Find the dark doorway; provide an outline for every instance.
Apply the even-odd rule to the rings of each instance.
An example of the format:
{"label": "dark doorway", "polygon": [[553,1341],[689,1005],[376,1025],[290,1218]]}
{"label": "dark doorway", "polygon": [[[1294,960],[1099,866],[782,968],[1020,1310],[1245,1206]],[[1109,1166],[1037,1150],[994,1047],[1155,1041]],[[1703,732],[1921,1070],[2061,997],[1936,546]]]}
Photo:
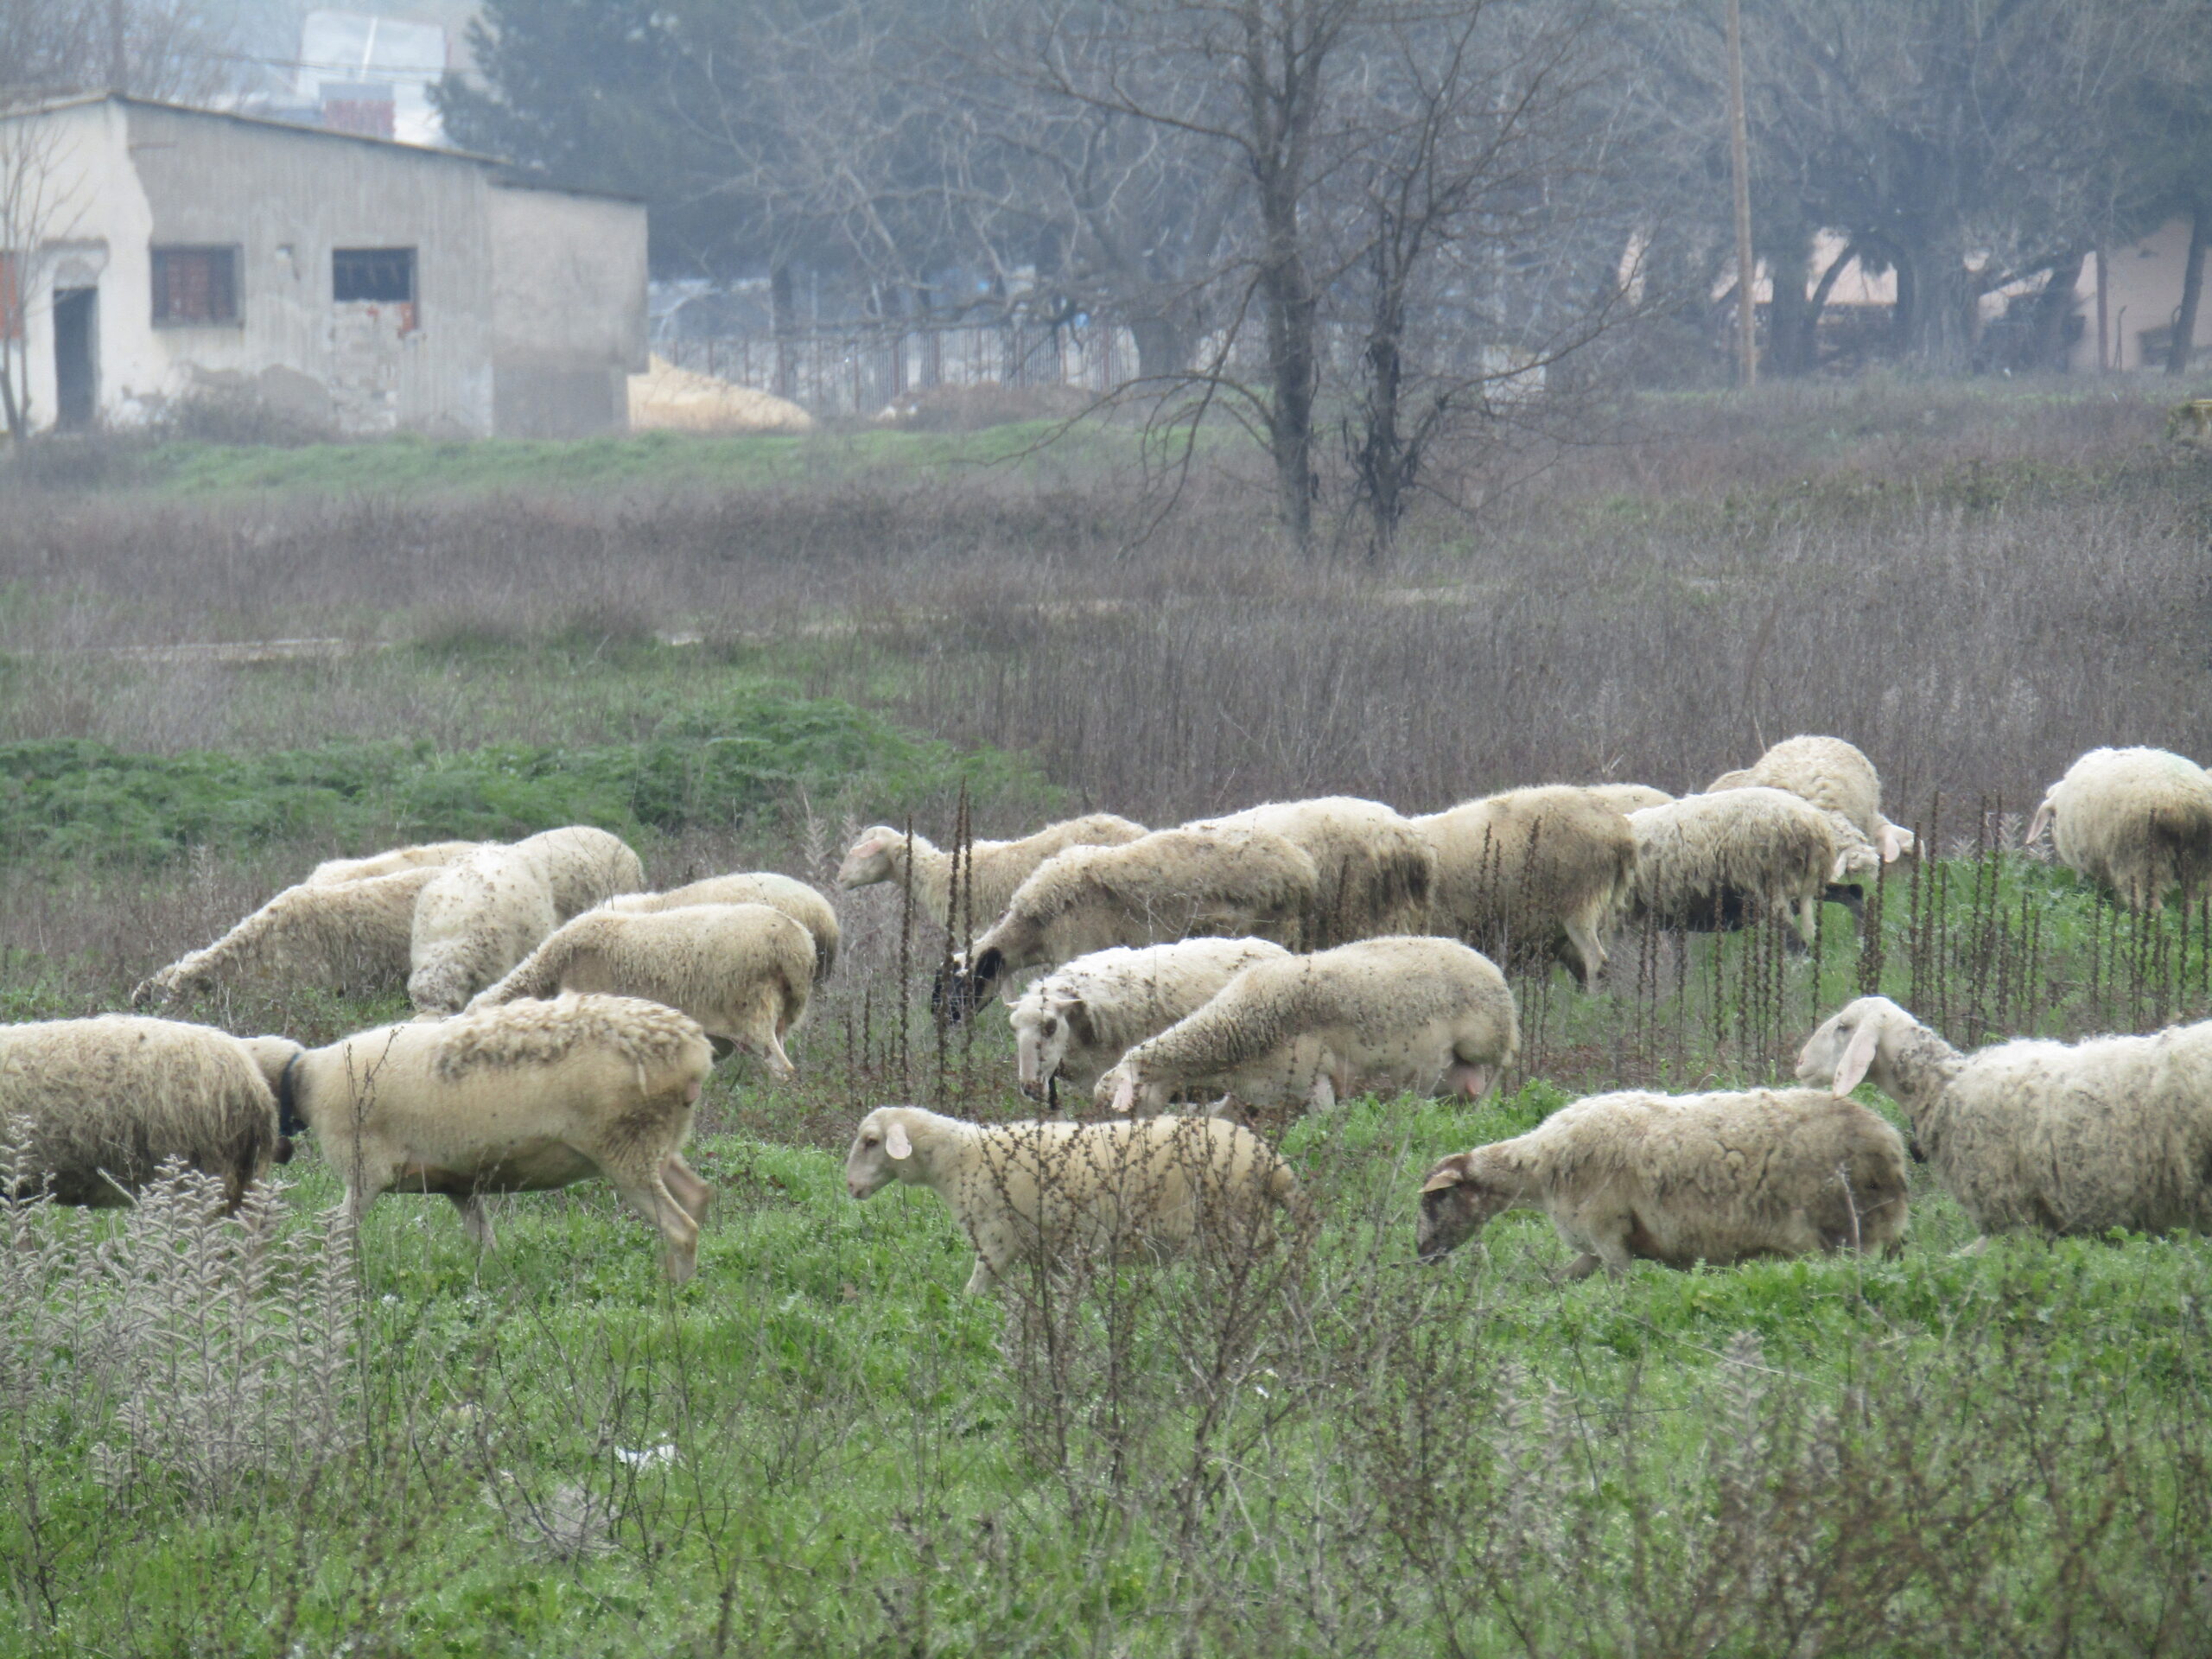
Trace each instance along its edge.
{"label": "dark doorway", "polygon": [[82,288],[55,290],[53,303],[56,381],[56,423],[60,430],[79,430],[92,426],[97,412],[97,288]]}

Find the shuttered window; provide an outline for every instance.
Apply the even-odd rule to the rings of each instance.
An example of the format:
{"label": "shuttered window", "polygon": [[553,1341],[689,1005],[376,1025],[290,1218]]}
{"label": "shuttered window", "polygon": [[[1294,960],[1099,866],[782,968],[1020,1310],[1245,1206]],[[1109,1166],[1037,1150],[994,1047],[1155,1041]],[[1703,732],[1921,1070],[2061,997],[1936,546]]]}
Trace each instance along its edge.
{"label": "shuttered window", "polygon": [[334,300],[340,302],[356,302],[402,304],[414,302],[416,251],[412,248],[334,249],[333,257]]}
{"label": "shuttered window", "polygon": [[233,323],[238,321],[238,250],[233,247],[156,248],[152,252],[153,321],[157,325],[175,326]]}

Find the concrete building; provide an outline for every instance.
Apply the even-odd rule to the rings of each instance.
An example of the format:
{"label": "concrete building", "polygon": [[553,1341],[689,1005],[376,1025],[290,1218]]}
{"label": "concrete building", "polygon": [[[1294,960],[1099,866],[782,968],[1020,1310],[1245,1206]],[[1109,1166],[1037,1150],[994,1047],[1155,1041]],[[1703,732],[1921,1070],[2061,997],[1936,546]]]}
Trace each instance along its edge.
{"label": "concrete building", "polygon": [[556,437],[624,429],[628,374],[646,368],[646,225],[642,204],[533,186],[490,158],[114,95],[88,95],[0,114],[0,327],[32,429],[130,423],[194,395],[245,397],[340,432]]}
{"label": "concrete building", "polygon": [[[2101,336],[2104,365],[2115,371],[2163,370],[2168,359],[2183,296],[2191,232],[2190,219],[2177,216],[2139,241],[2110,249],[2108,261],[2093,252],[2085,262],[2076,289],[2077,308],[2087,322],[2073,346],[2069,366],[2075,372],[2096,372]],[[2212,355],[2212,298],[2199,305],[2190,359],[2199,364]],[[2098,312],[2100,276],[2103,281],[2103,327],[2100,331]]]}

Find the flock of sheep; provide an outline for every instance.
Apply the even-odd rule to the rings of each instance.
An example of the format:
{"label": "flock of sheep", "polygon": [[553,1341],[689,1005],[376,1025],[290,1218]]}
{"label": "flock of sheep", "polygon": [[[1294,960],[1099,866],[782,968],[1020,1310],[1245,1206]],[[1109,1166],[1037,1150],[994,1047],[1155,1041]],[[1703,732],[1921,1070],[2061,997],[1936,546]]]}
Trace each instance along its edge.
{"label": "flock of sheep", "polygon": [[[1682,799],[1631,785],[1518,789],[1421,817],[1343,797],[1277,804],[1161,830],[1096,814],[1019,840],[945,849],[884,826],[867,830],[845,855],[839,887],[893,882],[967,949],[950,956],[932,995],[945,1018],[971,1018],[996,990],[1010,1003],[1022,1092],[1051,1106],[1061,1084],[1090,1090],[1104,1121],[974,1124],[906,1105],[877,1109],[859,1125],[846,1166],[855,1198],[899,1180],[940,1193],[978,1253],[970,1287],[1086,1241],[1170,1250],[1218,1214],[1254,1217],[1302,1202],[1288,1166],[1232,1116],[1236,1107],[1323,1108],[1359,1089],[1484,1096],[1517,1052],[1517,1008],[1501,967],[1560,960],[1586,988],[1605,970],[1607,936],[1627,920],[1708,931],[1786,914],[1808,944],[1824,899],[1856,906],[1855,879],[1911,850],[1912,836],[1885,818],[1873,766],[1840,739],[1801,736]],[[308,1130],[343,1181],[350,1214],[389,1190],[443,1193],[488,1245],[485,1194],[553,1188],[600,1174],[662,1232],[671,1275],[689,1278],[713,1192],[681,1156],[705,1077],[733,1049],[787,1077],[785,1039],[838,956],[837,913],[812,887],[772,872],[728,875],[651,894],[637,854],[607,832],[572,826],[511,844],[441,842],[322,865],[210,944],[154,973],[133,999],[167,1004],[257,979],[349,990],[406,986],[417,1016],[318,1047],[134,1014],[0,1027],[0,1115],[12,1190],[77,1204],[124,1203],[170,1158],[222,1178],[233,1202]],[[1859,998],[1811,1035],[1797,1070],[1806,1087],[1671,1096],[1637,1090],[1581,1099],[1528,1134],[1444,1160],[1421,1186],[1417,1251],[1435,1260],[1510,1207],[1541,1208],[1578,1256],[1569,1273],[1896,1246],[1906,1227],[1906,1145],[1885,1120],[1847,1097],[1866,1078],[1904,1108],[1920,1154],[1982,1231],[2212,1230],[2212,1024],[2076,1044],[2018,1040],[1965,1056],[1886,998]],[[2131,907],[2151,909],[2212,879],[2212,777],[2177,755],[2136,748],[2085,754],[2048,793],[2030,834]],[[1171,1104],[1221,1096],[1210,1116],[1167,1116]]]}

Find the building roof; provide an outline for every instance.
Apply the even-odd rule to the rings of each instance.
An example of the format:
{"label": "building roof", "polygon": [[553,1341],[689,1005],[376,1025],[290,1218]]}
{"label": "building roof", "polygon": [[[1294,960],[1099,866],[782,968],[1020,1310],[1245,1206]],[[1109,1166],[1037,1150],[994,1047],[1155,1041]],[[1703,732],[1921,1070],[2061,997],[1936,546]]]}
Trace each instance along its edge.
{"label": "building roof", "polygon": [[261,116],[185,105],[103,90],[36,99],[0,109],[0,120],[10,120],[109,102],[171,114],[229,122],[288,134],[398,151],[412,158],[455,162],[494,170],[493,182],[503,187],[543,190],[558,194],[634,202],[641,199],[614,193],[562,185],[531,173],[506,159],[479,152],[409,143],[395,139]]}

